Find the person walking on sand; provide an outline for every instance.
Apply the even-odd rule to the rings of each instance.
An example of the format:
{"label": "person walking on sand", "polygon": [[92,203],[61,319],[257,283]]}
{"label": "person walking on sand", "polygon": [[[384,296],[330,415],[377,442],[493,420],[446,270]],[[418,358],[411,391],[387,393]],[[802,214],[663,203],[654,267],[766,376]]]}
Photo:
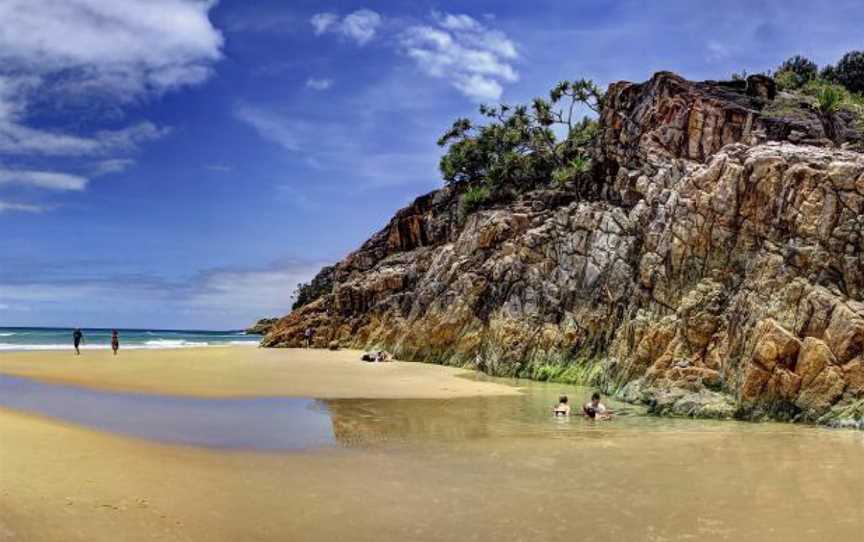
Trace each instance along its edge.
{"label": "person walking on sand", "polygon": [[80,350],[79,348],[83,341],[83,334],[80,328],[76,328],[73,332],[73,342],[75,353],[75,355],[80,355]]}
{"label": "person walking on sand", "polygon": [[115,356],[118,354],[119,346],[119,336],[118,332],[115,328],[112,332],[111,341],[111,346],[113,353]]}
{"label": "person walking on sand", "polygon": [[312,345],[312,343],[314,335],[314,330],[310,327],[305,330],[304,335],[305,348],[310,348]]}

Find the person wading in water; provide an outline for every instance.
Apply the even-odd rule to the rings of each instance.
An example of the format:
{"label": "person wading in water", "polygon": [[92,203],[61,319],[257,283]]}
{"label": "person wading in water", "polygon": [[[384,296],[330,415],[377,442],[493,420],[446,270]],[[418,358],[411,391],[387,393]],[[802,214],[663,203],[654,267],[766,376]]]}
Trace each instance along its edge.
{"label": "person wading in water", "polygon": [[73,333],[73,343],[75,351],[75,355],[80,355],[80,350],[79,348],[83,341],[83,334],[80,328],[76,328]]}
{"label": "person wading in water", "polygon": [[111,347],[115,356],[118,354],[119,346],[119,335],[117,329],[112,330]]}

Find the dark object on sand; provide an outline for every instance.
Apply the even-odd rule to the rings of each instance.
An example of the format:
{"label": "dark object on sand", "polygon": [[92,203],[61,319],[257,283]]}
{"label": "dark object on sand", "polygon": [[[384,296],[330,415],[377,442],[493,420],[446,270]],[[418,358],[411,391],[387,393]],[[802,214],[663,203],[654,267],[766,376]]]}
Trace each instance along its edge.
{"label": "dark object on sand", "polygon": [[378,351],[376,352],[366,352],[361,356],[361,360],[369,362],[387,362],[392,361],[392,355],[385,351]]}
{"label": "dark object on sand", "polygon": [[328,345],[328,349],[332,351],[336,351],[340,349],[340,345],[339,342],[334,340],[335,341],[331,341]]}

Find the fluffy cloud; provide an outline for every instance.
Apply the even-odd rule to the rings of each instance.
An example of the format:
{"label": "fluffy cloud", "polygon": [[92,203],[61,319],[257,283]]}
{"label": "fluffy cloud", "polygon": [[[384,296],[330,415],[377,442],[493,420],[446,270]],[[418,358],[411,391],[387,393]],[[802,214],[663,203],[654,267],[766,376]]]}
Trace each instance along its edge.
{"label": "fluffy cloud", "polygon": [[321,78],[311,78],[306,81],[306,87],[312,89],[321,91],[329,89],[332,86],[333,82],[331,79]]}
{"label": "fluffy cloud", "polygon": [[[208,14],[215,0],[67,0],[0,0],[0,115],[0,155],[20,157],[59,156],[70,158],[93,156],[107,157],[95,168],[95,175],[120,171],[131,163],[129,159],[109,155],[134,151],[140,144],[163,136],[168,131],[146,120],[120,129],[82,132],[30,126],[31,109],[39,110],[45,103],[76,104],[87,106],[93,100],[122,105],[183,86],[202,83],[210,74],[212,64],[221,58],[222,36],[210,23]],[[87,178],[62,172],[39,170],[0,170],[0,184],[21,184],[53,190],[83,190],[87,184]],[[25,204],[5,204],[4,210],[28,211]]]}
{"label": "fluffy cloud", "polygon": [[374,37],[382,22],[382,18],[377,12],[367,9],[360,9],[342,17],[333,13],[317,13],[310,20],[316,35],[320,35],[331,32],[338,33],[353,40],[360,45],[364,45]]}
{"label": "fluffy cloud", "polygon": [[466,96],[476,101],[499,100],[503,92],[503,84],[518,81],[519,74],[511,64],[518,56],[515,44],[502,32],[490,29],[468,15],[455,15],[435,12],[432,17],[435,25],[415,25],[405,30],[399,39],[404,53],[415,61],[416,65],[429,76],[449,80],[452,85]]}
{"label": "fluffy cloud", "polygon": [[319,35],[323,34],[338,24],[340,17],[333,13],[319,13],[314,15],[310,20],[310,22],[314,28],[315,35]]}
{"label": "fluffy cloud", "polygon": [[210,64],[221,57],[222,35],[209,23],[208,12],[215,2],[211,0],[82,0],[3,0],[0,4],[0,56],[8,70],[42,74],[63,72],[81,80],[99,81],[106,89],[137,94],[149,90],[159,91],[200,81],[207,76]]}
{"label": "fluffy cloud", "polygon": [[47,171],[4,169],[0,168],[0,185],[7,184],[17,184],[52,190],[67,191],[79,191],[84,189],[89,181],[87,178],[77,175]]}

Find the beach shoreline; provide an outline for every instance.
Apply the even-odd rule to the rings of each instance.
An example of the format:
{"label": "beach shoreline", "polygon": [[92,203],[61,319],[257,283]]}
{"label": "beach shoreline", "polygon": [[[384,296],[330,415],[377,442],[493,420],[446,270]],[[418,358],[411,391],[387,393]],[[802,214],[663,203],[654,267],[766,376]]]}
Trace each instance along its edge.
{"label": "beach shoreline", "polygon": [[4,352],[0,357],[0,374],[29,378],[38,381],[107,391],[212,398],[282,397],[398,399],[411,398],[428,399],[517,394],[516,388],[494,383],[458,377],[471,373],[466,370],[430,364],[407,362],[369,363],[360,360],[361,352],[354,350],[333,351],[317,349],[267,349],[241,346],[148,350],[122,350],[117,357],[105,350],[90,351],[76,357],[70,352]]}
{"label": "beach shoreline", "polygon": [[[322,472],[358,471],[366,466],[366,454],[346,454],[339,447],[282,452],[218,449],[159,442],[95,429],[30,412],[0,407],[0,540],[94,540],[122,528],[126,540],[239,540],[251,533],[267,539],[278,539],[261,518],[292,533],[310,532],[318,522],[313,519],[294,516],[282,497],[284,487],[314,487]],[[0,354],[0,376],[11,375],[43,382],[107,391],[208,398],[301,397],[319,398],[430,399],[517,395],[517,388],[459,377],[468,371],[423,363],[365,363],[357,351],[251,349],[246,347],[196,348],[125,351],[116,357],[105,351],[92,351],[76,357],[70,352],[21,352]],[[386,456],[375,456],[376,467],[362,476],[365,484],[374,484],[374,473],[387,466]],[[307,495],[320,514],[338,516],[333,505]],[[257,489],[250,493],[245,488],[251,483]],[[240,508],[236,516],[226,511]]]}

